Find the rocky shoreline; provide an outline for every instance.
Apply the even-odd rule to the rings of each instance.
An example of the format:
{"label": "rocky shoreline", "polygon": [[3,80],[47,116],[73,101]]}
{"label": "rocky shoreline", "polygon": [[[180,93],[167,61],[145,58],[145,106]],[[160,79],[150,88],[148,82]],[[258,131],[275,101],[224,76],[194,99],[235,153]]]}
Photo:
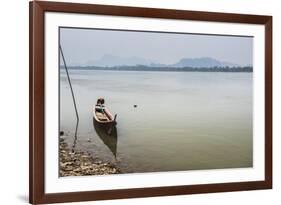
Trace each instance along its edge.
{"label": "rocky shoreline", "polygon": [[98,175],[104,175],[121,173],[119,169],[114,165],[110,163],[105,163],[100,160],[93,157],[89,154],[81,151],[72,151],[68,146],[68,145],[62,137],[60,139],[60,147],[59,151],[60,163],[60,169],[59,173],[60,177],[71,176],[77,176]]}

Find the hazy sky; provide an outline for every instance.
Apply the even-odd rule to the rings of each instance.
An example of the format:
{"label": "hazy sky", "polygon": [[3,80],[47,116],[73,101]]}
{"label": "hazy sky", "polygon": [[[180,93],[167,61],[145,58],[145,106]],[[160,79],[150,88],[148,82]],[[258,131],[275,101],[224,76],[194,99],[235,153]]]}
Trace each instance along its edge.
{"label": "hazy sky", "polygon": [[171,64],[178,62],[182,58],[191,58],[210,57],[219,60],[241,65],[252,65],[253,51],[253,37],[247,37],[224,36],[202,35],[180,34],[144,32],[122,31],[101,30],[89,29],[79,29],[61,28],[60,32],[61,45],[68,65],[84,65],[99,59],[106,55],[111,55],[123,57],[138,57],[152,60],[156,63]]}

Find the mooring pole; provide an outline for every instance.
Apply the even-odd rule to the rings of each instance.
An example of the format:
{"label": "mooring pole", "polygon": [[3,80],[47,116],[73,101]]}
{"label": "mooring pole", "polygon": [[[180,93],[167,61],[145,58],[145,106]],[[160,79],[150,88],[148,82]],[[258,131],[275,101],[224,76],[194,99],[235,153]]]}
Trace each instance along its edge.
{"label": "mooring pole", "polygon": [[[78,126],[79,118],[78,112],[77,108],[74,94],[72,86],[69,75],[68,70],[65,59],[63,53],[61,45],[59,45],[59,47],[62,57],[64,64],[64,65],[66,71],[67,77],[71,91],[74,105],[75,110],[77,119],[77,124]],[[77,131],[77,128],[76,129]]]}

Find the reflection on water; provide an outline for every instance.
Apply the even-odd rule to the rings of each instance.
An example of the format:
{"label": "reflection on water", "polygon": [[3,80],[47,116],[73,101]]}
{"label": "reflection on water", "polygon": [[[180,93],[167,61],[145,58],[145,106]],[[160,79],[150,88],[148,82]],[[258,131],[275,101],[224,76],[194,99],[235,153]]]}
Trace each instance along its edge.
{"label": "reflection on water", "polygon": [[79,121],[77,120],[75,129],[74,138],[72,149],[72,152],[74,152],[77,142],[77,135],[78,129]]}
{"label": "reflection on water", "polygon": [[93,117],[93,121],[94,127],[96,132],[99,137],[103,142],[109,149],[111,151],[115,158],[116,160],[117,150],[117,138],[118,140],[117,131],[116,125],[102,125],[95,121]]}

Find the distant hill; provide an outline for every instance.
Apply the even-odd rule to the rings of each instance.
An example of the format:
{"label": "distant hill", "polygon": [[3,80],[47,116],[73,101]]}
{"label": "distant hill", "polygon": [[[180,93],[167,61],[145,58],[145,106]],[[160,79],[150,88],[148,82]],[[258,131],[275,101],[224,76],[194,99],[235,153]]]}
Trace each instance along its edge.
{"label": "distant hill", "polygon": [[[227,62],[220,61],[212,58],[207,57],[201,58],[184,58],[180,59],[177,63],[173,64],[164,64],[156,63],[146,59],[137,57],[130,57],[126,58],[110,55],[105,55],[100,59],[96,61],[88,62],[87,65],[81,66],[69,66],[69,69],[95,70],[101,70],[124,71],[160,71],[183,72],[253,72],[253,68],[251,65],[243,66]],[[61,68],[64,69],[64,65],[61,65]]]}
{"label": "distant hill", "polygon": [[188,67],[194,68],[198,68],[225,67],[236,67],[240,66],[240,65],[232,63],[220,61],[216,59],[208,57],[196,58],[183,58],[181,59],[177,62],[173,64],[163,64],[147,59],[133,56],[131,57],[123,57],[111,55],[109,55],[108,54],[103,56],[99,59],[94,61],[89,61],[84,65],[86,66],[107,67],[133,66],[144,65],[142,66],[159,67],[175,67],[179,68]]}
{"label": "distant hill", "polygon": [[201,68],[205,67],[203,68],[220,67],[235,67],[239,66],[239,65],[231,63],[226,62],[222,62],[212,58],[205,57],[203,58],[184,58],[182,59],[177,63],[170,66],[175,67],[184,67]]}

